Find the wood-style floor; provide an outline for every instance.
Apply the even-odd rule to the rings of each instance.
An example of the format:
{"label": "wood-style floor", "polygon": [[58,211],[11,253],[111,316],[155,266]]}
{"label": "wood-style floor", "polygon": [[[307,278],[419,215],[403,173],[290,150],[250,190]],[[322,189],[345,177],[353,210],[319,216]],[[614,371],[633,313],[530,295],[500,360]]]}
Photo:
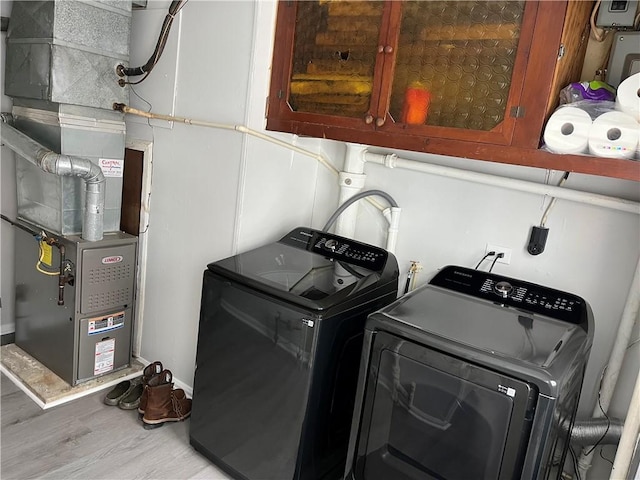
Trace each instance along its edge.
{"label": "wood-style floor", "polygon": [[102,400],[107,391],[99,392],[47,410],[42,410],[7,378],[2,374],[1,383],[0,412],[1,426],[0,434],[1,454],[0,476],[2,480],[17,479],[119,479],[208,479],[225,480],[229,478],[189,445],[188,434],[189,421],[170,423],[153,430],[144,430],[136,412],[103,405]]}

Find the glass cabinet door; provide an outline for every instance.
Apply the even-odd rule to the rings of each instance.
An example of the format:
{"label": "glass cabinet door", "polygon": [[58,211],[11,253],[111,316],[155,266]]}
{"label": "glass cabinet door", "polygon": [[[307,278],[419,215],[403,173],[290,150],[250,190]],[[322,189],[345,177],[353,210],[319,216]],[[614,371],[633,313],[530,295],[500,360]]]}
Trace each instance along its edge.
{"label": "glass cabinet door", "polygon": [[525,1],[491,1],[408,1],[402,3],[402,15],[389,112],[392,122],[399,123],[491,131],[502,122],[507,114],[507,107],[525,7]]}
{"label": "glass cabinet door", "polygon": [[376,131],[509,145],[516,120],[525,111],[519,105],[536,18],[540,2],[520,0],[397,0],[377,1],[343,0],[307,0],[296,2],[281,2],[280,13],[286,26],[276,35],[291,42],[286,51],[276,50],[273,58],[283,58],[284,68],[271,93],[280,100],[278,108],[283,120],[297,119],[313,124],[337,127],[345,126],[363,131]]}
{"label": "glass cabinet door", "polygon": [[317,0],[298,2],[297,7],[292,62],[289,83],[288,104],[292,111],[364,119],[374,95],[374,78],[383,13],[386,4],[379,1],[342,1]]}
{"label": "glass cabinet door", "polygon": [[[418,0],[399,2],[317,0],[298,2],[296,16],[292,65],[289,81],[289,106],[295,112],[301,112],[361,118],[370,124],[374,119],[384,119],[386,108],[391,122],[412,125],[422,125],[490,131],[505,119],[525,8],[525,0],[423,1]],[[377,93],[379,85],[391,85],[391,91]],[[396,22],[401,17],[399,28]]]}
{"label": "glass cabinet door", "polygon": [[416,124],[489,131],[499,125],[505,118],[524,11],[525,1],[408,1],[402,3],[402,17],[389,112],[391,118],[395,123]]}

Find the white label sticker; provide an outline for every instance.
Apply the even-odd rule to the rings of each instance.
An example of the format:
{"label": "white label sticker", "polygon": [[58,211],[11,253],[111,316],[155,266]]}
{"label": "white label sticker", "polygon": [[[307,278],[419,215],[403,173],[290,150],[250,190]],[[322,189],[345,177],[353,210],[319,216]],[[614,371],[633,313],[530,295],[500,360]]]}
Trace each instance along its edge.
{"label": "white label sticker", "polygon": [[107,159],[99,158],[99,164],[105,177],[123,177],[124,164],[124,160],[114,159]]}
{"label": "white label sticker", "polygon": [[497,389],[499,392],[511,397],[515,397],[516,393],[516,391],[514,388],[501,385],[498,385]]}
{"label": "white label sticker", "polygon": [[88,321],[88,335],[93,335],[102,334],[107,331],[113,330],[124,327],[125,317],[125,312],[121,311],[112,315],[103,317],[97,317],[93,318]]}
{"label": "white label sticker", "polygon": [[95,348],[94,376],[100,374],[113,370],[114,366],[115,348],[115,338],[112,338],[96,343]]}

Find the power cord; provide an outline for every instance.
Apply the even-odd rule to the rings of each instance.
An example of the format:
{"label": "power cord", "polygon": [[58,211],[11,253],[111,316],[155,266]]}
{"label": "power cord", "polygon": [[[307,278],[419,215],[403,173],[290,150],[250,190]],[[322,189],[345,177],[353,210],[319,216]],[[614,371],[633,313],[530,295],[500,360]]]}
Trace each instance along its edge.
{"label": "power cord", "polygon": [[[551,210],[557,201],[557,197],[553,197],[544,212],[541,219],[539,226],[533,226],[531,230],[529,241],[527,248],[528,253],[535,256],[543,253],[545,248],[549,230],[545,225]],[[558,187],[562,187],[567,180],[571,172],[566,171],[557,185]]]}
{"label": "power cord", "polygon": [[569,446],[569,452],[572,458],[573,467],[576,480],[581,480],[579,470],[577,456],[572,446]]}
{"label": "power cord", "polygon": [[496,252],[494,251],[490,251],[483,257],[482,258],[475,267],[476,271],[479,267],[488,257],[496,255]]}
{"label": "power cord", "polygon": [[[548,218],[550,212],[557,200],[557,197],[553,197],[550,202],[545,211],[541,219],[540,224],[540,228],[545,228],[546,222]],[[566,171],[560,181],[558,182],[557,187],[562,187],[566,182],[571,172]]]}
{"label": "power cord", "polygon": [[498,259],[503,258],[505,253],[501,252],[497,254],[493,260],[493,261],[489,270],[489,273],[491,273]]}

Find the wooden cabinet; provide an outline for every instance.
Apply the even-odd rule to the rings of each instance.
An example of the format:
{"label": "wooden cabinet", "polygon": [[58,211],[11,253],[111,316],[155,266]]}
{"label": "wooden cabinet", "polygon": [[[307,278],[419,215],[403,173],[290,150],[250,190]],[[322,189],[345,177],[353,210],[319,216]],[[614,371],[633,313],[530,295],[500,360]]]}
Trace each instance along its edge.
{"label": "wooden cabinet", "polygon": [[558,91],[568,83],[579,79],[586,46],[588,18],[594,2],[576,1],[384,1],[353,1],[316,0],[299,2],[283,1],[279,3],[267,120],[267,129],[304,135],[408,150],[640,180],[640,162],[552,154],[538,149],[545,120],[557,105]]}

